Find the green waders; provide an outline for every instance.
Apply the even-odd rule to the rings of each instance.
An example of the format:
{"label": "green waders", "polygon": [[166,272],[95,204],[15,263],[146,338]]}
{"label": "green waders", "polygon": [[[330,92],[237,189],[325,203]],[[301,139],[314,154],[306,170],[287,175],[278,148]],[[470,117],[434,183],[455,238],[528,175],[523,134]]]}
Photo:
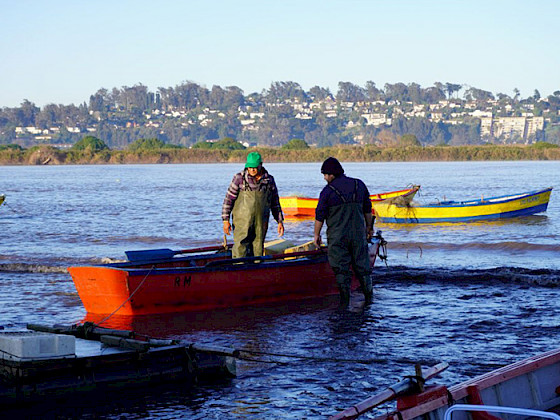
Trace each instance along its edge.
{"label": "green waders", "polygon": [[347,307],[349,303],[352,274],[351,268],[353,268],[364,293],[366,304],[372,303],[372,292],[371,269],[368,253],[365,221],[361,204],[356,202],[348,202],[335,188],[330,186],[344,200],[342,204],[328,208],[327,225],[328,255],[329,263],[334,272],[340,292],[340,307]]}
{"label": "green waders", "polygon": [[241,190],[234,204],[232,215],[234,244],[232,248],[232,258],[240,258],[248,256],[262,256],[264,252],[264,242],[268,227],[268,222],[270,213],[271,191],[261,191]]}

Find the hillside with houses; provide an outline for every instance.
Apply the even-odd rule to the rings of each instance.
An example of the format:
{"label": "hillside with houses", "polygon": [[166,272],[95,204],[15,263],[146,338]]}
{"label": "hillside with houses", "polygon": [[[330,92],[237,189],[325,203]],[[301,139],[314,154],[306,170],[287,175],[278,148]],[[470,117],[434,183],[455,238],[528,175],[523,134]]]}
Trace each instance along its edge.
{"label": "hillside with houses", "polygon": [[405,138],[408,143],[425,146],[501,144],[532,144],[539,141],[560,145],[560,90],[544,98],[536,91],[526,99],[515,89],[512,96],[501,93],[496,94],[472,87],[449,83],[436,83],[426,89],[415,83],[386,84],[382,89],[370,81],[363,87],[347,82],[340,82],[336,93],[318,86],[306,91],[296,82],[276,82],[260,93],[245,94],[240,88],[214,86],[210,89],[192,82],[185,82],[179,85],[150,92],[145,85],[99,90],[83,103],[76,105],[48,104],[41,108],[26,100],[17,108],[0,108],[0,145],[14,144],[26,147],[37,145],[51,145],[58,148],[68,148],[87,135],[96,136],[113,149],[123,149],[138,139],[156,138],[167,144],[191,147],[198,143],[213,142],[228,137],[246,146],[275,147],[284,145],[293,139],[301,139],[313,147],[360,144],[388,147],[398,146]]}

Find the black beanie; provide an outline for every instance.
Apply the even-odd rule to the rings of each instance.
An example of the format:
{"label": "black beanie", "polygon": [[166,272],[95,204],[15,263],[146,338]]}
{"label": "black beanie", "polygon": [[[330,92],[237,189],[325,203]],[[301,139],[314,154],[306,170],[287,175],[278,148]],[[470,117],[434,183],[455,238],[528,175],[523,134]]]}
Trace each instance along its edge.
{"label": "black beanie", "polygon": [[344,171],[340,163],[337,159],[333,157],[328,157],[323,163],[321,167],[321,173],[324,174],[330,174],[335,176],[339,176],[343,174],[345,172]]}

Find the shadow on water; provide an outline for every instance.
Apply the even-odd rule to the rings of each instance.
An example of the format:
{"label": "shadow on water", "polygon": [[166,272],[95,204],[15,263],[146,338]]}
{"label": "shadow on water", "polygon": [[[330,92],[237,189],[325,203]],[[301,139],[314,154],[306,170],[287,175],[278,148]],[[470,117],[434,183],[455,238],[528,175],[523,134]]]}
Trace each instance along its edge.
{"label": "shadow on water", "polygon": [[258,330],[264,325],[276,322],[287,316],[301,316],[313,314],[322,311],[330,311],[336,307],[338,296],[329,296],[324,298],[265,304],[267,305],[230,308],[224,308],[211,310],[137,316],[124,316],[116,314],[105,320],[106,315],[88,313],[81,322],[89,322],[98,323],[102,321],[100,327],[131,330],[138,333],[153,336],[171,338],[204,332],[228,332]]}

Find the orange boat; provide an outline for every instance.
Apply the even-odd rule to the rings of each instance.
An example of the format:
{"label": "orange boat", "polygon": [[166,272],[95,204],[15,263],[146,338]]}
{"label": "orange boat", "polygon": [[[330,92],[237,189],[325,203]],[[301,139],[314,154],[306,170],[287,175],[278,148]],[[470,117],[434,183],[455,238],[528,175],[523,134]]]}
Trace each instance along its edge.
{"label": "orange boat", "polygon": [[[230,252],[221,247],[210,247],[201,249],[176,251],[165,249],[126,252],[130,261],[92,266],[72,267],[68,268],[86,311],[93,314],[144,315],[188,311],[201,311],[219,308],[227,308],[326,296],[338,294],[334,273],[329,264],[326,248],[299,251],[308,248],[312,242],[284,250],[279,254],[232,259]],[[379,234],[369,246],[370,261],[373,266],[383,238]],[[353,278],[352,291],[358,287],[358,280]],[[177,254],[194,254],[189,256],[174,257]]]}
{"label": "orange boat", "polygon": [[[318,198],[313,198],[294,196],[289,196],[285,197],[280,197],[280,204],[286,218],[310,218],[315,216],[315,211],[318,202]],[[390,198],[403,197],[407,203],[411,201],[421,186],[414,185],[409,188],[402,190],[370,195],[370,199],[372,203],[382,201]],[[373,208],[372,209],[372,213],[374,213]]]}

